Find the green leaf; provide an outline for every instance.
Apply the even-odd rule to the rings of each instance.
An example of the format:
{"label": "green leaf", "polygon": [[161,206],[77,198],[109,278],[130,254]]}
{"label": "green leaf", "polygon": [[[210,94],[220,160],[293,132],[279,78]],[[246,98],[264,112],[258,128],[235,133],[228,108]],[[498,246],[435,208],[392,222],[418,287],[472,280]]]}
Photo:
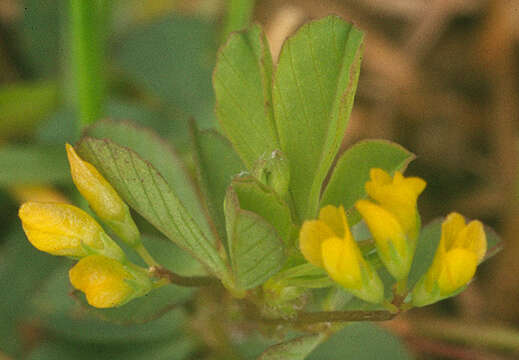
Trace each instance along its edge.
{"label": "green leaf", "polygon": [[444,219],[437,219],[422,228],[418,239],[414,258],[408,278],[408,286],[411,290],[421,277],[421,276],[425,274],[431,265],[441,238],[441,224]]}
{"label": "green leaf", "polygon": [[363,37],[363,33],[334,15],[309,23],[300,28],[297,33],[286,41],[282,49],[274,80],[273,97],[274,113],[282,150],[289,160],[290,169],[291,193],[299,220],[315,217],[319,203],[319,196],[324,179],[338,150],[346,128],[353,103],[359,72]]}
{"label": "green leaf", "polygon": [[221,239],[225,239],[225,219],[223,210],[223,206],[226,190],[230,184],[232,178],[242,171],[244,167],[240,159],[234,151],[228,140],[214,130],[199,131],[192,121],[190,127],[194,150],[194,155],[203,194],[206,201],[209,212],[214,222]]}
{"label": "green leaf", "polygon": [[241,209],[238,196],[231,186],[228,190],[225,201],[225,209],[226,225],[228,237],[228,246],[236,287],[243,289],[247,289],[255,287],[261,284],[281,269],[284,259],[283,245],[276,231],[268,222],[258,215],[252,212]]}
{"label": "green leaf", "polygon": [[[392,174],[397,170],[402,171],[407,167],[408,163],[414,159],[414,155],[399,145],[388,141],[380,140],[365,140],[354,145],[342,154],[335,167],[329,182],[323,194],[320,207],[331,204],[336,206],[343,205],[346,210],[353,210],[354,203],[358,200],[366,197],[365,184],[370,178],[369,172],[371,168],[380,168]],[[348,214],[351,226],[359,221],[360,217],[356,211]]]}
{"label": "green leaf", "polygon": [[216,113],[219,121],[224,131],[245,164],[250,169],[263,154],[279,149],[279,144],[273,117],[272,102],[272,90],[271,83],[273,67],[268,45],[264,34],[258,25],[254,25],[248,31],[231,34],[227,42],[219,51],[216,65],[213,75],[213,83],[216,99]]}
{"label": "green leaf", "polygon": [[344,359],[367,360],[377,359],[392,360],[411,360],[411,356],[398,338],[376,325],[367,322],[347,324],[344,329],[332,335],[330,339],[317,347],[310,355],[307,360],[329,360]]}
{"label": "green leaf", "polygon": [[250,211],[260,216],[268,222],[276,231],[279,237],[285,245],[290,246],[290,236],[293,229],[289,207],[277,197],[273,190],[263,185],[252,177],[243,177],[234,179],[231,185],[238,197],[239,203],[241,209]]}
{"label": "green leaf", "polygon": [[71,180],[64,146],[24,145],[7,145],[0,148],[0,186],[5,186],[25,184],[41,184],[50,183],[69,184]]}
{"label": "green leaf", "polygon": [[324,340],[325,336],[324,334],[314,334],[310,335],[306,335],[298,337],[289,341],[274,345],[268,348],[257,360],[302,360],[318,346],[320,342]]}
{"label": "green leaf", "polygon": [[167,16],[158,21],[134,27],[123,37],[117,39],[114,54],[115,62],[119,69],[141,88],[158,97],[172,107],[182,112],[187,117],[192,115],[203,128],[209,128],[214,122],[214,99],[210,81],[216,52],[215,41],[215,24],[206,20],[199,18],[179,16]]}
{"label": "green leaf", "polygon": [[491,228],[487,226],[484,227],[485,231],[487,240],[487,252],[483,260],[484,262],[495,255],[503,249],[503,245],[502,238]]}
{"label": "green leaf", "polygon": [[148,162],[162,175],[169,186],[175,193],[180,201],[184,206],[208,239],[216,241],[209,222],[208,215],[202,204],[202,201],[198,193],[193,180],[173,147],[150,129],[137,126],[129,122],[115,122],[106,120],[97,123],[86,130],[85,135],[96,138],[102,139],[106,138],[111,140],[117,144],[128,148],[135,152],[144,160]]}
{"label": "green leaf", "polygon": [[193,256],[206,265],[211,272],[225,282],[228,278],[227,269],[212,241],[208,239],[193,220],[191,216],[179,200],[177,196],[157,170],[148,162],[144,160],[132,150],[118,145],[110,140],[101,140],[87,137],[79,145],[77,149],[82,158],[92,163],[114,187],[121,196],[128,204],[172,241],[185,250],[190,252]]}

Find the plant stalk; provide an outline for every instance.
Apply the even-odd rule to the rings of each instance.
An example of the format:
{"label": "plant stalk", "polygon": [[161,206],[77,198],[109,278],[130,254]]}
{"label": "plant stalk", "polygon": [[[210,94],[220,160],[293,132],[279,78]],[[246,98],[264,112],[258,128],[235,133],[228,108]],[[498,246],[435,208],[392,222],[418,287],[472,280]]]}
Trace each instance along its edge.
{"label": "plant stalk", "polygon": [[319,312],[299,312],[295,318],[285,319],[280,318],[272,319],[263,319],[264,322],[278,324],[310,324],[328,322],[346,322],[369,321],[385,321],[390,320],[397,315],[388,311],[321,311]]}
{"label": "plant stalk", "polygon": [[170,271],[164,267],[158,266],[151,266],[149,272],[154,276],[162,279],[166,279],[169,283],[185,287],[198,287],[216,285],[221,283],[215,278],[206,276],[183,276]]}
{"label": "plant stalk", "polygon": [[72,38],[72,61],[77,105],[79,109],[79,119],[80,129],[97,121],[103,114],[105,94],[105,47],[106,41],[109,0],[70,0],[70,11]]}

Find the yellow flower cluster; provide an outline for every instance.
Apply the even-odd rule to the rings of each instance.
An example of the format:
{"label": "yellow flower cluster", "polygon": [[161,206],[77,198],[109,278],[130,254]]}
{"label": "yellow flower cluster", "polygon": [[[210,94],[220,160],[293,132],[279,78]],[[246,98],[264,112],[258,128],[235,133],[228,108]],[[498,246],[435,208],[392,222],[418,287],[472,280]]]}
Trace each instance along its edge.
{"label": "yellow flower cluster", "polygon": [[[85,293],[88,301],[93,306],[101,308],[119,306],[150,291],[152,287],[152,283],[145,271],[129,262],[121,248],[106,234],[101,226],[86,212],[72,205],[50,202],[26,202],[20,207],[19,214],[27,238],[36,248],[54,255],[72,257],[80,260],[68,273],[73,286]],[[140,244],[140,236],[127,206],[113,188],[91,164],[82,160],[75,152],[72,146],[66,144],[73,180],[96,214],[110,226],[114,232],[131,245],[135,246]]]}
{"label": "yellow flower cluster", "polygon": [[[424,180],[414,177],[406,178],[398,171],[393,177],[381,169],[370,169],[370,180],[366,183],[365,188],[370,200],[357,200],[355,206],[368,228],[374,241],[378,256],[390,274],[405,285],[413,260],[420,228],[420,220],[416,205],[418,196],[422,193],[426,185]],[[343,206],[337,207],[329,205],[321,209],[318,219],[305,221],[300,231],[299,242],[300,250],[307,261],[316,266],[323,267],[332,279],[354,295],[369,302],[380,303],[384,300],[384,289],[379,277],[372,265],[364,257],[350,231]],[[466,225],[462,216],[452,212],[443,223],[441,240],[432,265],[412,291],[412,303],[416,306],[423,306],[453,295],[464,287],[473,277],[477,266],[486,252],[486,239],[482,224],[478,221],[473,221]]]}

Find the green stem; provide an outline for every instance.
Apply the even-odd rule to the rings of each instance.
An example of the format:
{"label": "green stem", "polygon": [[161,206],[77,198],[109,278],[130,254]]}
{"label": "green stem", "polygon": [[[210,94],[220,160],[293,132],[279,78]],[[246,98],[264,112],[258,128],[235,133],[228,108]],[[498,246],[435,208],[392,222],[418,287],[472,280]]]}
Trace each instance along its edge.
{"label": "green stem", "polygon": [[398,296],[400,296],[405,297],[407,293],[407,278],[404,278],[396,283],[395,291]]}
{"label": "green stem", "polygon": [[269,319],[262,318],[262,320],[267,323],[282,324],[309,324],[327,322],[336,322],[371,321],[386,321],[394,318],[396,314],[386,311],[324,311],[320,312],[299,312],[295,318],[281,319],[283,318]]}
{"label": "green stem", "polygon": [[139,245],[134,248],[135,250],[139,255],[145,262],[149,267],[155,266],[156,267],[160,266],[159,264],[152,256],[143,245],[141,242]]}
{"label": "green stem", "polygon": [[231,32],[241,30],[249,26],[253,14],[254,4],[254,0],[228,0],[227,13],[223,35],[224,41]]}
{"label": "green stem", "polygon": [[96,121],[102,116],[105,93],[104,54],[107,30],[106,26],[109,2],[108,0],[70,0],[70,9],[72,33],[72,55],[73,67],[79,111],[80,129]]}
{"label": "green stem", "polygon": [[216,278],[204,276],[193,276],[189,277],[180,275],[172,272],[165,268],[160,266],[152,266],[149,271],[154,276],[158,278],[167,280],[167,282],[173,284],[186,287],[192,287],[211,286],[221,284]]}

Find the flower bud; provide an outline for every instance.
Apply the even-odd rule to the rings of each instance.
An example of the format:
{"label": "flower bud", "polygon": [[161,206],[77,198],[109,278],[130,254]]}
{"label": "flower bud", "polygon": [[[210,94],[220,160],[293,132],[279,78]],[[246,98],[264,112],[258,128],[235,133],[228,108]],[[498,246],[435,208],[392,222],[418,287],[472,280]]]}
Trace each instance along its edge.
{"label": "flower bud", "polygon": [[67,154],[71,170],[72,178],[77,188],[82,195],[88,202],[93,211],[104,221],[108,224],[113,231],[124,241],[133,247],[140,244],[140,234],[132,218],[128,207],[123,201],[112,186],[99,172],[93,165],[81,159],[70,144],[66,144]]}
{"label": "flower bud", "polygon": [[473,221],[467,224],[460,214],[453,212],[443,221],[441,238],[432,264],[428,271],[418,282],[412,292],[412,301],[414,306],[425,306],[456,294],[465,287],[474,276],[477,266],[482,260],[486,252],[487,245],[485,232],[480,221]]}
{"label": "flower bud", "polygon": [[92,217],[82,210],[74,206],[65,204],[53,203],[28,202],[23,204],[20,208],[19,213],[23,228],[27,237],[33,246],[40,250],[55,255],[60,255],[76,257],[83,257],[89,253],[82,243],[93,249],[103,249],[103,242],[100,234],[104,231],[101,227]]}
{"label": "flower bud", "polygon": [[321,209],[318,220],[305,221],[300,231],[300,248],[303,255],[309,262],[317,266],[324,267],[331,279],[338,283],[354,295],[368,302],[379,303],[383,301],[384,297],[383,285],[378,275],[364,258],[350,231],[343,207],[335,207],[330,205]]}
{"label": "flower bud", "polygon": [[149,292],[152,288],[152,284],[145,270],[128,263],[124,265],[116,260],[100,255],[91,255],[80,260],[69,272],[69,278],[72,285],[77,289],[85,293],[88,303],[93,306],[99,308],[107,308],[120,306],[135,298],[143,296]]}
{"label": "flower bud", "polygon": [[263,157],[256,163],[252,172],[253,176],[257,178],[261,182],[272,188],[280,197],[284,197],[287,193],[290,179],[290,175],[288,161],[281,151],[275,150],[267,157]]}
{"label": "flower bud", "polygon": [[124,252],[106,235],[101,227],[92,217],[82,210],[72,205],[56,203],[27,202],[20,207],[19,214],[23,228],[31,244],[40,250],[55,255],[69,256],[78,258],[86,256],[92,253],[98,253],[119,259],[124,259]]}

